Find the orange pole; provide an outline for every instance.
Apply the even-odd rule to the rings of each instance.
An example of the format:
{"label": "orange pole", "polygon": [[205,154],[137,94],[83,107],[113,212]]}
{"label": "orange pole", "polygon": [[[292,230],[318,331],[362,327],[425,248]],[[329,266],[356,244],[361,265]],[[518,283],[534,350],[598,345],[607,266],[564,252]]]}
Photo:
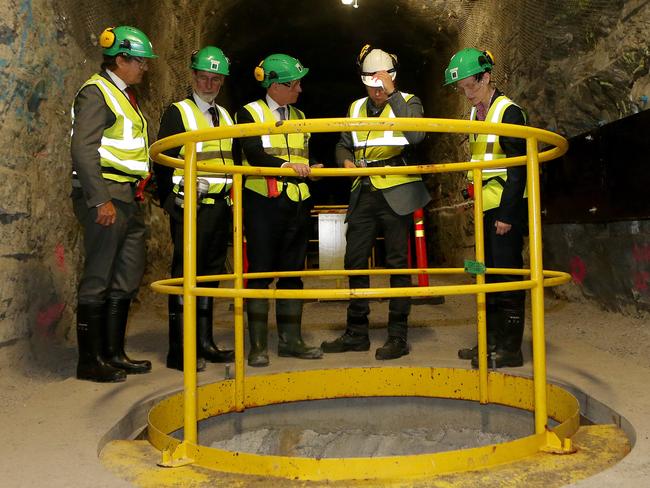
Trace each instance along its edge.
{"label": "orange pole", "polygon": [[[415,234],[416,258],[416,263],[418,268],[428,268],[424,225],[423,210],[421,207],[414,212]],[[420,274],[418,277],[418,286],[429,286],[429,279],[428,274]]]}

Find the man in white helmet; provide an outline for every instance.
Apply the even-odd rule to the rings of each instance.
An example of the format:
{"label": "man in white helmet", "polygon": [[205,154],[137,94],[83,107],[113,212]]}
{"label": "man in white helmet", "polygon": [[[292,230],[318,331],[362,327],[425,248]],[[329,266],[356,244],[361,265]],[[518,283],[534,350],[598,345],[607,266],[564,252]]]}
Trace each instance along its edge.
{"label": "man in white helmet", "polygon": [[[353,183],[347,217],[348,227],[346,237],[345,269],[366,269],[372,247],[379,232],[383,233],[386,251],[386,269],[407,269],[408,238],[413,212],[430,202],[430,196],[419,175],[388,175],[357,178]],[[357,62],[361,72],[361,79],[368,95],[352,103],[348,112],[348,117],[423,117],[422,102],[414,95],[401,92],[396,88],[397,57],[367,44],[361,51]],[[424,139],[424,132],[382,131],[355,131],[342,133],[336,149],[337,164],[343,168],[398,166],[415,164],[415,145]],[[342,336],[321,346],[324,352],[367,351],[370,346],[368,333],[370,308],[367,299],[352,299],[348,307],[346,331]],[[375,356],[378,360],[396,359],[409,353],[407,338],[407,322],[410,309],[410,297],[390,298],[388,324],[388,338],[384,346],[377,349]],[[391,287],[411,287],[410,275],[390,275]],[[349,276],[349,288],[369,288],[369,276]]]}

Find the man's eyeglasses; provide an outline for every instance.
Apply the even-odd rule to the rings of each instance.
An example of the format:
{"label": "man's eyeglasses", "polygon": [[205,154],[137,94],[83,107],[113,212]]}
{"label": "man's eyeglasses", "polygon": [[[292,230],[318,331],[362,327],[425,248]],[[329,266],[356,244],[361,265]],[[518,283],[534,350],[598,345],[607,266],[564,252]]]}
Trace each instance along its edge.
{"label": "man's eyeglasses", "polygon": [[148,60],[145,58],[132,56],[129,58],[139,63],[140,67],[144,69],[146,67],[148,67]]}
{"label": "man's eyeglasses", "polygon": [[301,80],[292,80],[294,81],[279,83],[291,89],[294,89],[301,84]]}

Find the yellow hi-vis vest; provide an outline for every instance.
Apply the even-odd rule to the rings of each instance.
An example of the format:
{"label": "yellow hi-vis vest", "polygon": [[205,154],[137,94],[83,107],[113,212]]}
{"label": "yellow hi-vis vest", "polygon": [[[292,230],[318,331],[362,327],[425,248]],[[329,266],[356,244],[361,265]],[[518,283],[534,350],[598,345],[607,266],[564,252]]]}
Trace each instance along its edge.
{"label": "yellow hi-vis vest", "polygon": [[[199,142],[196,144],[197,161],[208,163],[217,163],[223,165],[233,165],[232,138]],[[184,128],[188,131],[207,129],[212,127],[196,104],[190,98],[173,104],[180,112]],[[196,172],[198,177],[208,181],[209,185],[208,193],[214,195],[228,192],[232,185],[232,178],[227,175],[200,170]],[[216,105],[219,116],[219,126],[232,126],[234,123],[227,111],[222,106]],[[184,174],[184,169],[178,168],[173,172],[174,193],[178,193],[180,182]],[[201,199],[202,204],[212,204],[216,201],[211,197]],[[182,146],[179,155],[182,159],[185,153],[185,146]]]}
{"label": "yellow hi-vis vest", "polygon": [[[103,178],[118,182],[135,182],[147,175],[149,170],[147,123],[145,118],[139,109],[134,108],[125,94],[111,82],[98,74],[94,74],[78,91],[91,84],[97,86],[100,90],[108,107],[113,113],[116,119],[114,124],[104,130],[99,149],[101,169]],[[74,124],[74,106],[72,107],[72,118]]]}
{"label": "yellow hi-vis vest", "polygon": [[[262,144],[266,153],[280,158],[288,162],[309,165],[308,142],[310,137],[310,133],[294,133],[286,134],[261,135]],[[296,202],[308,199],[310,194],[308,185],[302,181],[298,183],[283,180],[283,178],[278,178],[277,183],[279,193],[285,191],[288,197]],[[265,101],[259,100],[248,104],[244,107],[251,115],[255,123],[275,123],[276,120]],[[269,197],[266,178],[259,176],[246,176],[245,187],[261,195]],[[293,106],[289,106],[289,120],[305,119],[304,113]],[[242,163],[247,166],[251,166],[244,153]]]}
{"label": "yellow hi-vis vest", "polygon": [[[507,179],[507,168],[490,168],[481,170],[483,183],[482,192],[483,210],[487,211],[499,207],[503,190],[503,184]],[[471,157],[471,161],[486,161],[506,158],[506,154],[500,145],[499,136],[492,134],[470,134],[469,138]],[[485,122],[502,123],[502,119],[506,109],[515,103],[502,94],[494,100],[486,115]],[[471,108],[470,120],[476,120],[477,114],[476,107]],[[470,169],[467,174],[469,179],[473,184],[473,173]],[[526,190],[523,197],[527,197]]]}
{"label": "yellow hi-vis vest", "polygon": [[[386,160],[400,155],[405,147],[409,142],[401,131],[386,130],[388,131],[352,131],[351,135],[353,140],[355,160],[359,161],[364,159],[368,162]],[[420,175],[383,175],[383,176],[370,176],[371,183],[375,188],[384,189],[415,181],[421,180]],[[368,96],[352,103],[348,111],[348,118],[360,118],[367,117],[367,106]],[[379,118],[392,118],[396,117],[388,102],[379,115]],[[415,95],[401,92],[400,93],[407,102]],[[361,178],[357,178],[352,186],[353,190],[360,183]]]}

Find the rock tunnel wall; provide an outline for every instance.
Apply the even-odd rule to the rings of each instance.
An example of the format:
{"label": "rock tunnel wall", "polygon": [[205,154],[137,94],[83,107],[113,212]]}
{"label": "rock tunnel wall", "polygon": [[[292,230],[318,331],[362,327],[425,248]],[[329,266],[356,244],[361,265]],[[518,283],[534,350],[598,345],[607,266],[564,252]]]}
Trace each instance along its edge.
{"label": "rock tunnel wall", "polygon": [[[2,139],[0,225],[0,345],[22,337],[64,339],[73,328],[77,281],[81,264],[82,238],[70,204],[69,110],[76,90],[98,68],[101,58],[96,36],[108,25],[133,24],[148,33],[160,58],[154,62],[144,83],[139,88],[141,103],[151,123],[152,141],[164,106],[186,94],[189,78],[187,63],[191,51],[209,42],[221,46],[232,60],[231,75],[219,101],[232,111],[261,94],[251,78],[252,67],[273,50],[297,55],[311,69],[300,104],[309,117],[343,116],[350,101],[365,94],[355,71],[354,58],[366,41],[396,53],[400,60],[399,88],[421,96],[428,117],[465,118],[470,108],[457,96],[441,88],[443,70],[450,56],[458,49],[472,45],[491,50],[497,58],[497,83],[530,112],[531,124],[570,136],[644,108],[641,97],[649,93],[647,30],[650,14],[647,0],[458,1],[360,1],[358,10],[341,5],[338,0],[287,1],[123,0],[96,2],[85,0],[4,0],[0,31],[0,46]],[[429,257],[432,263],[457,265],[472,252],[471,210],[461,198],[462,175],[448,174],[429,178],[428,184],[435,201],[427,208]],[[147,202],[148,225],[148,267],[139,300],[157,300],[145,285],[167,274],[170,250],[166,218],[155,202]],[[430,134],[422,150],[427,161],[466,160],[464,138]],[[332,163],[336,136],[323,136],[315,150],[326,163]]]}

